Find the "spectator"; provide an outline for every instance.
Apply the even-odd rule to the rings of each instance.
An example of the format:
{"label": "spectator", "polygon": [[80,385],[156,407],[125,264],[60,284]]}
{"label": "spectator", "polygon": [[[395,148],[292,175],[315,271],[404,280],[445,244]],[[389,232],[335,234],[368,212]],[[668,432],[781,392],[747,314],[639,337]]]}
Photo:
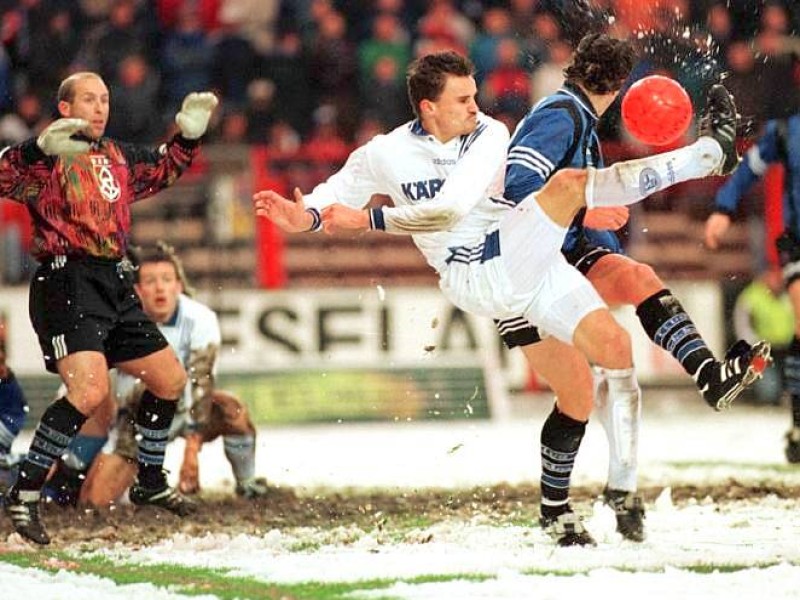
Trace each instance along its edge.
{"label": "spectator", "polygon": [[33,35],[28,66],[29,88],[33,91],[42,99],[50,99],[52,90],[69,74],[69,70],[80,48],[82,39],[77,24],[73,22],[71,14],[64,6],[53,11],[48,17],[45,27]]}
{"label": "spectator", "polygon": [[516,41],[511,38],[502,39],[497,47],[496,67],[486,78],[481,89],[481,105],[486,107],[487,112],[494,115],[505,114],[514,122],[518,122],[527,111],[531,87],[529,75],[519,64],[519,47]]}
{"label": "spectator", "polygon": [[211,86],[225,99],[225,103],[241,109],[246,104],[248,85],[255,76],[258,59],[251,42],[245,37],[233,25],[225,25],[219,30],[217,39],[213,46],[210,71],[211,79]]}
{"label": "spectator", "polygon": [[776,368],[766,370],[763,379],[756,382],[753,388],[757,400],[778,405],[781,399],[783,388],[783,379],[781,375],[784,356],[793,338],[794,326],[794,315],[790,299],[783,285],[781,269],[776,265],[768,268],[741,291],[736,300],[733,313],[733,324],[736,337],[752,343],[762,338],[772,344],[773,356],[776,362]]}
{"label": "spectator", "polygon": [[187,8],[180,12],[175,29],[166,34],[160,56],[160,63],[162,72],[163,94],[164,104],[161,109],[164,114],[171,115],[179,108],[183,98],[192,90],[206,89],[210,86],[213,48],[205,32],[202,28],[198,15],[194,10]]}
{"label": "spectator", "polygon": [[264,79],[255,79],[249,85],[247,91],[247,104],[245,110],[248,123],[248,130],[246,138],[249,143],[260,144],[265,144],[268,138],[269,131],[275,120],[275,110],[274,106],[275,86],[271,81]]}
{"label": "spectator", "polygon": [[133,54],[124,58],[118,68],[118,73],[110,88],[115,105],[118,109],[111,114],[107,131],[111,137],[137,143],[152,144],[164,135],[164,124],[158,117],[159,82],[158,77],[142,55]]}
{"label": "spectator", "polygon": [[405,97],[405,84],[398,79],[398,74],[402,75],[404,71],[392,56],[388,55],[382,57],[373,65],[373,72],[366,84],[366,91],[363,103],[364,108],[372,113],[387,127],[391,129],[401,124],[409,118],[408,103]]}
{"label": "spectator", "polygon": [[510,15],[507,9],[500,7],[486,9],[483,15],[482,22],[482,28],[475,37],[470,46],[469,52],[470,58],[475,66],[476,72],[475,79],[479,87],[483,84],[484,80],[495,68],[497,64],[497,50],[501,41],[506,38],[513,37],[513,33]]}
{"label": "spectator", "polygon": [[[358,51],[359,71],[365,97],[372,95],[371,86],[374,82],[375,66],[382,58],[389,57],[396,67],[394,71],[394,77],[402,92],[405,84],[405,68],[410,59],[410,46],[408,32],[402,29],[398,17],[391,13],[381,13],[373,20],[373,33],[372,37],[362,42],[359,47]],[[404,100],[404,92],[400,93]]]}
{"label": "spectator", "polygon": [[309,69],[302,53],[301,37],[294,31],[288,31],[281,34],[275,49],[260,59],[260,64],[257,69],[261,76],[274,82],[276,90],[275,109],[276,118],[287,121],[297,131],[306,132],[310,126],[308,115],[312,112],[316,96],[312,91],[314,82],[309,78]]}
{"label": "spectator", "polygon": [[346,37],[347,30],[345,18],[341,13],[335,11],[324,13],[319,22],[319,36],[307,47],[308,61],[308,75],[310,80],[314,82],[317,94],[315,105],[332,104],[335,108],[338,115],[344,115],[348,125],[354,129],[358,114],[357,105],[357,92],[358,88],[356,51],[353,45]]}

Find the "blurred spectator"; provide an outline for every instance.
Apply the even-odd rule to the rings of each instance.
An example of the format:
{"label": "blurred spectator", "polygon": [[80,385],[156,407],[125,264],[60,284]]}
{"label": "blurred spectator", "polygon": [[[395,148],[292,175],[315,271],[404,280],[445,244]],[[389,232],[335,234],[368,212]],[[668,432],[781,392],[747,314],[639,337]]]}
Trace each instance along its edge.
{"label": "blurred spectator", "polygon": [[35,32],[32,38],[28,67],[29,88],[43,100],[52,100],[52,92],[69,73],[69,69],[81,46],[82,39],[69,11],[64,6],[56,9],[49,15],[45,26],[42,30]]}
{"label": "blurred spectator", "polygon": [[317,179],[322,180],[328,177],[328,173],[332,173],[342,165],[351,151],[351,147],[339,133],[337,126],[337,113],[334,105],[322,105],[314,113],[315,127],[310,136],[303,146],[303,157],[319,166]]}
{"label": "blurred spectator", "polygon": [[208,89],[210,85],[213,48],[195,11],[186,7],[179,14],[175,29],[165,35],[163,46],[160,55],[160,63],[162,74],[164,105],[161,112],[166,115],[172,115],[180,108],[182,100],[187,94],[195,91]]}
{"label": "blurred spectator", "polygon": [[528,37],[532,31],[534,18],[539,8],[540,0],[509,0],[509,6],[510,20],[514,34],[520,39]]}
{"label": "blurred spectator", "polygon": [[316,105],[333,104],[338,115],[344,115],[349,130],[354,130],[358,115],[357,104],[357,92],[358,88],[356,51],[352,43],[347,39],[346,21],[341,13],[335,11],[323,13],[318,24],[319,28],[318,37],[308,46],[308,74],[317,92]]}
{"label": "blurred spectator", "polygon": [[242,110],[236,108],[225,113],[222,118],[218,133],[217,141],[224,144],[240,144],[247,143],[248,125],[248,119],[246,113]]}
{"label": "blurred spectator", "polygon": [[497,66],[497,50],[500,43],[503,39],[513,37],[513,33],[510,15],[507,9],[500,7],[486,9],[482,18],[482,28],[477,34],[470,45],[469,54],[475,68],[476,82],[480,88],[488,74]]}
{"label": "blurred spectator", "polygon": [[189,10],[195,12],[202,30],[208,33],[216,30],[219,25],[218,16],[221,0],[155,0],[157,18],[161,29],[167,31],[177,27],[181,19],[181,12]]}
{"label": "blurred spectator", "polygon": [[262,54],[272,50],[276,40],[276,32],[281,6],[281,0],[221,0],[218,15],[220,26],[229,31],[235,31],[251,45],[255,52]]}
{"label": "blurred spectator", "polygon": [[771,266],[741,291],[736,300],[733,312],[734,333],[737,337],[753,343],[761,338],[771,343],[773,357],[776,362],[776,366],[765,371],[763,378],[754,385],[753,390],[758,401],[776,404],[780,403],[784,387],[782,373],[785,356],[794,334],[794,314],[790,298],[784,287],[781,268],[776,265]]}
{"label": "blurred spectator", "polygon": [[247,141],[256,144],[266,144],[270,129],[275,121],[275,110],[274,106],[275,86],[273,82],[265,79],[255,79],[248,85],[247,94],[246,116],[248,122]]}
{"label": "blurred spectator", "polygon": [[502,39],[497,47],[496,67],[487,76],[481,89],[481,106],[491,115],[506,114],[511,121],[519,121],[528,110],[531,91],[531,84],[528,72],[519,65],[519,47],[515,40],[511,38]]}
{"label": "blurred spectator", "polygon": [[564,81],[564,70],[571,61],[573,49],[568,43],[562,40],[558,40],[550,44],[550,60],[540,65],[534,72],[531,79],[531,88],[530,101],[533,105],[539,100],[556,92],[562,85]]}
{"label": "blurred spectator", "polygon": [[719,55],[724,57],[726,53],[727,47],[733,35],[733,23],[730,11],[726,3],[722,2],[717,2],[708,8],[705,20],[705,26],[714,46],[718,49]]}
{"label": "blurred spectator", "polygon": [[359,127],[355,133],[354,142],[354,146],[358,147],[364,144],[377,135],[385,133],[389,130],[379,118],[371,113],[367,112],[361,120]]}
{"label": "blurred spectator", "polygon": [[296,130],[304,132],[310,127],[310,115],[314,106],[315,96],[312,92],[312,82],[309,78],[307,65],[302,54],[301,40],[299,34],[293,31],[283,32],[279,38],[276,48],[261,59],[258,69],[262,77],[273,81],[276,89],[275,110],[276,118],[286,120]]}
{"label": "blurred spectator", "polygon": [[301,137],[297,131],[293,129],[291,125],[284,121],[276,121],[270,129],[268,136],[268,147],[270,151],[270,156],[275,160],[293,160],[297,158],[302,148],[302,142]]}
{"label": "blurred spectator", "polygon": [[144,35],[144,28],[137,22],[136,5],[134,0],[114,0],[110,11],[108,20],[96,26],[88,35],[79,57],[83,69],[97,70],[103,79],[109,82],[114,80],[117,74],[118,67],[125,58],[133,54],[141,54],[147,57],[150,50],[148,41]]}
{"label": "blurred spectator", "polygon": [[164,133],[164,124],[158,117],[159,79],[141,54],[133,54],[124,58],[119,65],[117,75],[110,83],[110,93],[117,110],[111,113],[106,135],[126,142],[148,144],[156,142]]}
{"label": "blurred spectator", "polygon": [[735,98],[737,109],[747,129],[753,131],[757,130],[765,117],[765,105],[764,88],[757,84],[755,56],[750,44],[743,40],[733,40],[728,46],[725,56],[725,60],[728,71],[724,83]]}
{"label": "blurred spectator", "polygon": [[375,17],[373,22],[372,37],[365,40],[358,47],[358,57],[360,78],[366,98],[371,95],[371,86],[374,82],[376,70],[376,65],[381,59],[388,57],[395,66],[394,75],[396,82],[400,85],[401,95],[405,96],[405,67],[409,63],[411,54],[409,36],[408,32],[403,29],[397,16],[391,13],[381,13]]}
{"label": "blurred spectator", "polygon": [[41,101],[37,95],[27,91],[19,97],[16,103],[16,111],[5,114],[0,120],[0,142],[4,146],[19,143],[31,137],[37,136],[50,120],[43,113]]}
{"label": "blurred spectator", "polygon": [[0,44],[0,112],[8,110],[13,107],[14,93],[14,79],[11,61],[4,47]]}
{"label": "blurred spectator", "polygon": [[226,23],[217,33],[217,38],[213,46],[210,71],[212,88],[224,98],[227,104],[240,108],[244,106],[247,100],[247,88],[256,73],[257,63],[257,57],[251,42],[242,35],[235,26]]}
{"label": "blurred spectator", "polygon": [[387,55],[380,57],[373,67],[373,72],[365,85],[365,91],[363,103],[364,110],[369,111],[387,127],[391,129],[410,119],[410,110],[405,91],[405,82],[398,77],[403,75],[405,71],[396,61],[394,57]]}
{"label": "blurred spectator", "polygon": [[418,37],[430,39],[446,45],[462,54],[467,54],[467,50],[472,41],[475,34],[475,28],[472,22],[458,10],[453,0],[430,0],[427,10],[420,19],[418,23]]}

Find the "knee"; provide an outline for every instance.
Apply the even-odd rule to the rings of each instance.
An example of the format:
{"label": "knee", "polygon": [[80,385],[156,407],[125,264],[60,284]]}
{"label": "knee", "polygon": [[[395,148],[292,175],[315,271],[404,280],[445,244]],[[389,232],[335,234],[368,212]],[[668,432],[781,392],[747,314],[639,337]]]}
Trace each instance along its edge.
{"label": "knee", "polygon": [[603,367],[609,369],[625,369],[631,367],[633,363],[632,358],[632,351],[630,335],[622,326],[618,325],[609,329],[603,337],[598,345],[598,353],[597,362]]}
{"label": "knee", "polygon": [[587,171],[582,169],[563,169],[556,172],[547,183],[545,187],[549,188],[554,195],[576,199],[583,205],[587,180]]}
{"label": "knee", "polygon": [[628,290],[640,290],[642,296],[646,298],[659,291],[664,289],[665,285],[651,266],[641,263],[636,263],[629,269],[628,269],[624,284]]}
{"label": "knee", "polygon": [[70,402],[84,415],[88,416],[95,412],[108,398],[109,394],[109,386],[107,377],[100,377],[102,378],[78,382],[72,381],[68,383],[66,395]]}
{"label": "knee", "polygon": [[188,375],[182,366],[177,365],[164,379],[163,388],[159,390],[150,390],[157,396],[163,398],[175,399],[180,398],[188,382]]}

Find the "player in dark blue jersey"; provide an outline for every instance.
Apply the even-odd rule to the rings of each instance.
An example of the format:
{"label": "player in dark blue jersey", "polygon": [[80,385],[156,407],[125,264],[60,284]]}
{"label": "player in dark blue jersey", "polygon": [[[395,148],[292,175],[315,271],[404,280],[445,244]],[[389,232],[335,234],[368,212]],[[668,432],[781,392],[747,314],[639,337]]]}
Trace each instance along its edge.
{"label": "player in dark blue jersey", "polygon": [[769,164],[783,164],[785,179],[783,194],[783,209],[784,231],[776,242],[785,285],[792,303],[795,315],[795,332],[784,363],[784,381],[791,398],[792,427],[786,435],[785,456],[790,463],[800,463],[800,113],[784,118],[767,121],[763,134],[745,155],[742,161],[725,184],[717,192],[714,211],[707,221],[705,231],[705,244],[712,249],[717,249],[721,238],[727,230],[741,198],[752,185],[765,174]]}
{"label": "player in dark blue jersey", "polygon": [[[728,406],[753,378],[752,362],[768,359],[769,345],[759,344],[723,361],[716,360],[685,310],[650,267],[626,257],[614,232],[628,220],[627,207],[608,207],[581,211],[576,217],[561,249],[567,260],[588,277],[608,305],[634,305],[645,330],[653,341],[669,351],[694,379],[704,399],[716,410]],[[644,538],[642,498],[636,494],[638,433],[641,407],[639,386],[633,369],[598,370],[594,390],[590,378],[575,376],[585,371],[585,360],[571,347],[543,334],[523,318],[503,320],[497,325],[507,347],[521,346],[530,365],[551,385],[558,401],[542,432],[542,454],[570,455],[579,444],[586,425],[580,416],[561,411],[561,406],[591,406],[592,395],[609,440],[609,476],[603,499],[616,511],[618,531],[628,539],[640,541]],[[602,34],[589,34],[580,42],[571,65],[565,71],[565,85],[532,108],[515,131],[509,148],[505,184],[505,197],[517,203],[538,190],[560,169],[604,166],[595,124],[617,97],[635,62],[631,44]],[[569,511],[568,483],[560,475],[566,465],[552,464],[551,483],[543,476],[541,512],[544,524],[558,525],[559,516]],[[728,112],[736,111],[726,92],[715,89],[709,103],[730,103]],[[732,145],[734,132],[731,128],[728,140],[717,140]],[[735,159],[725,163],[726,171],[735,167]],[[549,462],[543,462],[543,472],[547,473]]]}

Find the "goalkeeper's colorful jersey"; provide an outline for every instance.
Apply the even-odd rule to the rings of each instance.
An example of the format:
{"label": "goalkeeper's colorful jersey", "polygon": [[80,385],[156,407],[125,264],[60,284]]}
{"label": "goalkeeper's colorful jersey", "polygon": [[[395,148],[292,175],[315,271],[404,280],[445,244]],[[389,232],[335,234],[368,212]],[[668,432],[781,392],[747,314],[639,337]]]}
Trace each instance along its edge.
{"label": "goalkeeper's colorful jersey", "polygon": [[418,120],[407,123],[384,135],[379,135],[352,153],[342,169],[312,191],[305,199],[306,206],[315,211],[319,226],[319,211],[326,206],[339,203],[355,208],[365,207],[375,193],[391,196],[394,206],[371,210],[372,228],[394,233],[412,235],[413,240],[431,266],[439,273],[468,246],[482,243],[486,235],[496,230],[501,216],[513,205],[503,198],[503,176],[509,133],[507,127],[498,121],[479,112],[477,126],[473,132],[443,143],[425,130]]}
{"label": "goalkeeper's colorful jersey", "polygon": [[[566,83],[559,91],[539,101],[518,125],[512,137],[509,150],[505,181],[505,197],[517,203],[540,189],[559,169],[568,168],[604,167],[599,139],[595,129],[598,117],[590,101],[578,87]],[[576,216],[564,242],[563,250],[568,253],[577,246],[582,236],[592,243],[619,252],[621,247],[615,234],[609,231],[584,228],[582,223],[585,212],[583,208]]]}
{"label": "goalkeeper's colorful jersey", "polygon": [[0,196],[25,204],[32,218],[34,233],[32,254],[39,260],[54,255],[85,256],[120,259],[125,255],[131,220],[130,204],[154,194],[173,183],[191,163],[200,145],[177,134],[172,140],[156,149],[118,142],[105,137],[91,144],[90,151],[67,157],[47,156],[39,148],[34,138],[0,151]]}

